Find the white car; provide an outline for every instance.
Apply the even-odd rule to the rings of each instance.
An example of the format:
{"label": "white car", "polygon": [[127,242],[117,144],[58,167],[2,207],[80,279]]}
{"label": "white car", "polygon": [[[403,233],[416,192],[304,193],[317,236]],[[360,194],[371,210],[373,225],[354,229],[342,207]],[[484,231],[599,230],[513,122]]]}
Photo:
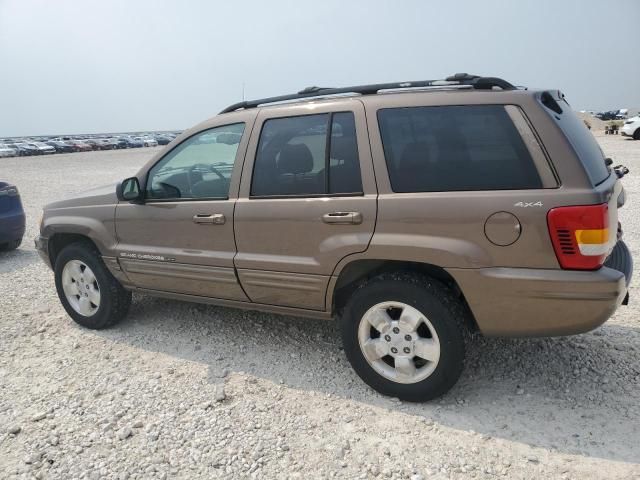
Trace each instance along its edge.
{"label": "white car", "polygon": [[621,135],[624,136],[632,137],[636,140],[640,140],[640,115],[627,119],[624,124],[620,130]]}
{"label": "white car", "polygon": [[144,137],[142,138],[145,147],[153,147],[158,146],[158,142],[154,139],[150,137]]}
{"label": "white car", "polygon": [[8,146],[8,145],[4,144],[0,144],[0,157],[8,157],[15,156],[19,155],[17,149]]}
{"label": "white car", "polygon": [[28,144],[33,146],[37,149],[40,154],[51,154],[56,153],[55,148],[45,143],[41,142],[31,142],[33,143]]}

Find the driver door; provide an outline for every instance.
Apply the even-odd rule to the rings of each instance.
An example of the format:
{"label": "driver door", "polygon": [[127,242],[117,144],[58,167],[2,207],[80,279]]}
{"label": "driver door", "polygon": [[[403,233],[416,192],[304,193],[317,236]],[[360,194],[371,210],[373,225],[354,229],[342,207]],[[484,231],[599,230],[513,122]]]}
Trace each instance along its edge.
{"label": "driver door", "polygon": [[239,284],[234,271],[233,258],[236,252],[233,229],[233,211],[236,200],[242,161],[252,122],[239,122],[199,131],[179,144],[162,157],[149,169],[144,183],[145,204],[120,202],[116,208],[116,225],[118,258],[121,266],[135,287],[150,290],[236,300],[248,300]]}

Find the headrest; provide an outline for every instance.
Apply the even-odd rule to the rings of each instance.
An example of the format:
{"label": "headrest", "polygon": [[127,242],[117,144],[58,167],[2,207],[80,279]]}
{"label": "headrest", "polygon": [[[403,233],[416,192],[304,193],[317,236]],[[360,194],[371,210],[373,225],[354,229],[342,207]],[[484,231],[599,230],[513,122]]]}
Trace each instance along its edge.
{"label": "headrest", "polygon": [[287,144],[281,149],[277,164],[277,168],[280,174],[299,174],[311,172],[313,169],[313,157],[308,147],[303,144]]}

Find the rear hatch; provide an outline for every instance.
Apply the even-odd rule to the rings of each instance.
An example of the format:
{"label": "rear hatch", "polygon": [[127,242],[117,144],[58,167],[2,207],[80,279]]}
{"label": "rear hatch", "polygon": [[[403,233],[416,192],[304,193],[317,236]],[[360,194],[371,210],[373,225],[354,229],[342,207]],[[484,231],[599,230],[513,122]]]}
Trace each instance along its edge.
{"label": "rear hatch", "polygon": [[[607,165],[607,159],[594,136],[566,101],[563,94],[557,91],[544,91],[540,96],[540,101],[546,108],[549,115],[564,134],[583,166],[590,180],[594,190],[594,198],[599,204],[607,206],[599,210],[595,208],[575,209],[567,215],[558,215],[558,219],[554,222],[553,215],[554,210],[561,211],[563,207],[552,210],[548,215],[550,231],[558,259],[563,268],[590,269],[599,268],[613,250],[622,233],[618,221],[618,208],[624,205],[625,197],[623,186],[614,170]],[[581,253],[595,257],[588,261],[579,258]],[[569,225],[573,222],[573,228]],[[563,233],[559,234],[559,228]]]}

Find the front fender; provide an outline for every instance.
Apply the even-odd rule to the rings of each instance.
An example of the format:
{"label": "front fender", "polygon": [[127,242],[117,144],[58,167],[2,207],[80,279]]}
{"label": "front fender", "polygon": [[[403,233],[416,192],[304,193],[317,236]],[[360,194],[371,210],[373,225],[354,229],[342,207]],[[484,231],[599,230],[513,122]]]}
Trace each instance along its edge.
{"label": "front fender", "polygon": [[115,206],[111,205],[102,207],[91,207],[91,216],[83,215],[82,209],[73,209],[73,212],[63,210],[58,212],[47,212],[43,221],[41,228],[41,236],[48,239],[57,234],[75,234],[84,236],[90,238],[103,256],[114,256],[116,243],[114,215],[115,215]]}

